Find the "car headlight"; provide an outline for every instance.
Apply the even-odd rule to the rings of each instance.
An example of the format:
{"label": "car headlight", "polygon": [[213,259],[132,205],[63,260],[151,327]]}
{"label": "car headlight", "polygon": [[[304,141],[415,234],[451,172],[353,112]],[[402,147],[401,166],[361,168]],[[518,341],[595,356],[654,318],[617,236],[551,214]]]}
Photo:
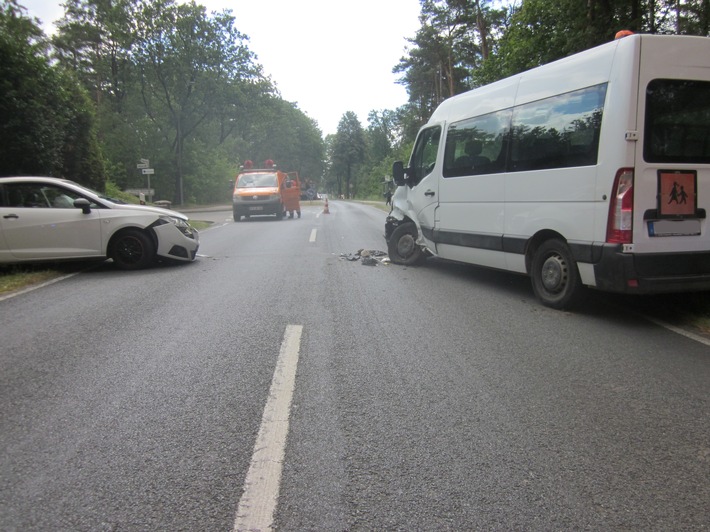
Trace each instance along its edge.
{"label": "car headlight", "polygon": [[172,224],[186,236],[190,238],[194,238],[193,234],[194,230],[187,221],[180,218],[164,215],[160,215],[158,223],[162,225],[163,224],[168,223]]}

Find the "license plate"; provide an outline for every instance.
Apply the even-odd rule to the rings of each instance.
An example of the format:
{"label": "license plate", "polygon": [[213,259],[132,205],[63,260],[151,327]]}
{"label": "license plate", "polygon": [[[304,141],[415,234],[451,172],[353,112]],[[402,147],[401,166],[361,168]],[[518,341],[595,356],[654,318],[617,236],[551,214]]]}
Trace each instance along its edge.
{"label": "license plate", "polygon": [[696,236],[701,234],[700,227],[700,221],[696,219],[687,219],[683,220],[661,220],[648,222],[648,226],[649,236],[653,237],[676,236]]}
{"label": "license plate", "polygon": [[251,206],[250,208],[249,206],[249,211],[261,211],[263,210],[263,206]]}

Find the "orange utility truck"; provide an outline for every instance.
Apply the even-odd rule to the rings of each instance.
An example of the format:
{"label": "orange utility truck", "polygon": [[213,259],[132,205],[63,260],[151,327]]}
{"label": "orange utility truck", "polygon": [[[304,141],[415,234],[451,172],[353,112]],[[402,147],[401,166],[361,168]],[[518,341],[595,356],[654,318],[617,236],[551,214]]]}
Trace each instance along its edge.
{"label": "orange utility truck", "polygon": [[[242,167],[234,183],[233,198],[233,216],[235,221],[239,221],[243,215],[247,219],[252,216],[275,215],[278,220],[282,219],[287,212],[293,218],[293,213],[297,213],[300,218],[300,204],[298,200],[300,193],[300,184],[296,173],[288,174],[279,170],[271,159],[264,162],[263,168],[254,168],[253,161],[247,160]],[[297,198],[293,201],[291,189],[295,191]]]}

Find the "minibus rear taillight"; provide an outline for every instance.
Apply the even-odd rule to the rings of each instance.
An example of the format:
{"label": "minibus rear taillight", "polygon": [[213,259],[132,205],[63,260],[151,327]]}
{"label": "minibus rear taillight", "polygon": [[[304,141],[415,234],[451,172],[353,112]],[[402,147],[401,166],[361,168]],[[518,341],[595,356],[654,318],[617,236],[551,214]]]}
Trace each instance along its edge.
{"label": "minibus rear taillight", "polygon": [[634,174],[632,168],[622,168],[617,173],[612,191],[608,218],[606,242],[613,243],[623,244],[632,242],[633,197],[633,178]]}

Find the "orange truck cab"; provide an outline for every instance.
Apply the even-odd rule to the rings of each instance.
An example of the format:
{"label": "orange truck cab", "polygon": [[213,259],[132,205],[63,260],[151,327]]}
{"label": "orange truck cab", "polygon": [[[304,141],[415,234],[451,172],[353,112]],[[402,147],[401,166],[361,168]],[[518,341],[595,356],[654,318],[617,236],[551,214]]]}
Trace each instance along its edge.
{"label": "orange truck cab", "polygon": [[[272,160],[266,160],[262,168],[254,168],[252,161],[246,161],[234,183],[233,198],[233,216],[235,221],[240,221],[241,217],[249,218],[250,216],[275,215],[277,219],[282,219],[287,212],[292,217],[295,212],[300,218],[300,204],[298,200],[300,193],[300,184],[296,173],[288,174],[277,169]],[[297,194],[294,201],[293,196],[294,192]]]}

